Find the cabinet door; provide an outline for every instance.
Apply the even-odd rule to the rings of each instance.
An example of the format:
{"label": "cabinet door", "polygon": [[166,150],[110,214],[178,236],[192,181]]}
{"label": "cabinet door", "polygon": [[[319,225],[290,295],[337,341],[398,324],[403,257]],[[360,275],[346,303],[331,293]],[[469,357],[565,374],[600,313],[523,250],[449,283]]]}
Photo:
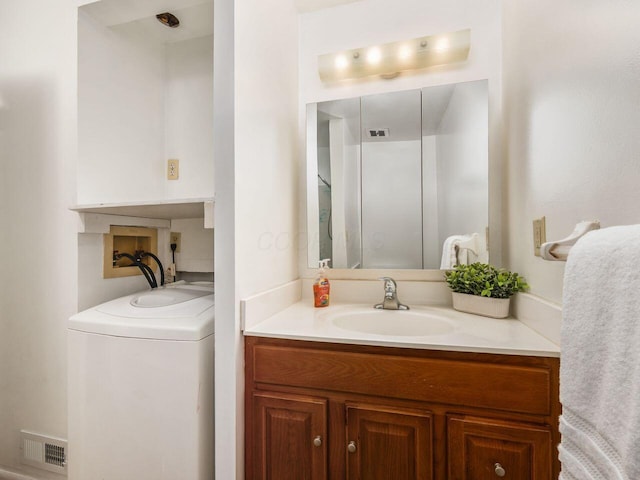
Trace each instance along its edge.
{"label": "cabinet door", "polygon": [[449,480],[495,480],[500,478],[518,480],[544,480],[552,478],[551,458],[552,458],[550,428],[495,420],[466,417],[449,417],[448,422],[448,454]]}
{"label": "cabinet door", "polygon": [[327,449],[326,445],[327,421],[327,403],[325,399],[291,394],[258,392],[253,394],[253,417],[254,421],[253,442],[253,457],[252,461],[253,473],[252,480],[324,480],[327,476]]}
{"label": "cabinet door", "polygon": [[432,418],[429,412],[400,408],[353,404],[347,404],[347,478],[351,480],[429,480],[433,478],[432,427]]}

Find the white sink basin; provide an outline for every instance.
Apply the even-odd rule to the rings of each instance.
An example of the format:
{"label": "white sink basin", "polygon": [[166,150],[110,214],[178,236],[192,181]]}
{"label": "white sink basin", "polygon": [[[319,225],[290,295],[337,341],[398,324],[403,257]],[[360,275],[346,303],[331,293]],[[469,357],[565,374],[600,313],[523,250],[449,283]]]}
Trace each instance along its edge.
{"label": "white sink basin", "polygon": [[454,324],[449,320],[428,312],[410,310],[406,311],[384,310],[357,308],[359,309],[346,309],[342,311],[329,314],[329,318],[336,327],[346,330],[379,335],[392,336],[428,336],[448,334],[454,330]]}

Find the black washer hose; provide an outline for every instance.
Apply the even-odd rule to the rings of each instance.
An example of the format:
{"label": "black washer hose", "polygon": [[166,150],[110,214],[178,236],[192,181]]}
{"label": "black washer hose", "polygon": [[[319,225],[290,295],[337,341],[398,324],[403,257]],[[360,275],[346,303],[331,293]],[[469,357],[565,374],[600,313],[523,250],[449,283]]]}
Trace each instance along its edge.
{"label": "black washer hose", "polygon": [[154,254],[149,252],[145,252],[140,255],[140,258],[143,258],[147,256],[151,257],[156,263],[158,265],[160,272],[161,285],[162,287],[165,283],[164,269],[162,264],[158,257]]}
{"label": "black washer hose", "polygon": [[127,258],[136,266],[140,269],[148,282],[151,288],[157,288],[157,281],[155,275],[152,270],[149,266],[139,261],[137,258],[130,254],[126,253],[120,253],[113,256],[115,260],[123,257]]}

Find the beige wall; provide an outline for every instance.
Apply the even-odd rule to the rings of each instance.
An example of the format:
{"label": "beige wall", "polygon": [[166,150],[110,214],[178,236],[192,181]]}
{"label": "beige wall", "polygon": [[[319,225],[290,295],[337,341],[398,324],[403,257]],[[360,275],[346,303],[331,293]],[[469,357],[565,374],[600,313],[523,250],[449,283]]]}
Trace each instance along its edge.
{"label": "beige wall", "polygon": [[580,220],[599,219],[603,227],[640,222],[640,136],[637,129],[640,124],[640,8],[634,0],[589,1],[575,0],[525,2],[513,0],[504,2],[503,21],[505,158],[508,163],[508,264],[528,279],[533,294],[561,303],[564,263],[543,261],[533,255],[532,219],[546,215],[547,240],[556,240],[566,237]]}
{"label": "beige wall", "polygon": [[235,110],[236,228],[238,292],[240,299],[297,278],[297,220],[298,204],[296,156],[297,152],[298,58],[298,19],[291,1],[236,1],[235,70],[236,105]]}
{"label": "beige wall", "polygon": [[19,467],[19,430],[24,429],[66,438],[66,320],[76,310],[77,292],[77,255],[76,214],[67,210],[75,201],[76,122],[76,1],[23,0],[19,2],[1,2],[0,7],[3,27],[0,31],[0,158],[3,170],[0,189],[3,251],[0,287],[0,466]]}
{"label": "beige wall", "polygon": [[[296,157],[297,149],[297,104],[298,96],[297,65],[298,19],[292,2],[277,0],[251,0],[235,1],[220,0],[215,2],[214,83],[214,146],[216,178],[216,227],[215,231],[216,301],[216,478],[226,479],[243,478],[243,379],[242,338],[239,321],[239,300],[297,278],[297,245],[296,241],[298,206]],[[229,47],[234,49],[233,59],[229,55]]]}

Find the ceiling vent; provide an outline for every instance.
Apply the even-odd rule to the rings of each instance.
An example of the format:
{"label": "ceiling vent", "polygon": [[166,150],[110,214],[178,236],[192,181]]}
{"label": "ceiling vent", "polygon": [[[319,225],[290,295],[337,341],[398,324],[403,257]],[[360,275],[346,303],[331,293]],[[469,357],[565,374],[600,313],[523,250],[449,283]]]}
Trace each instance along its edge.
{"label": "ceiling vent", "polygon": [[367,129],[367,137],[370,138],[385,138],[389,137],[389,129],[387,128],[379,128],[375,129]]}

